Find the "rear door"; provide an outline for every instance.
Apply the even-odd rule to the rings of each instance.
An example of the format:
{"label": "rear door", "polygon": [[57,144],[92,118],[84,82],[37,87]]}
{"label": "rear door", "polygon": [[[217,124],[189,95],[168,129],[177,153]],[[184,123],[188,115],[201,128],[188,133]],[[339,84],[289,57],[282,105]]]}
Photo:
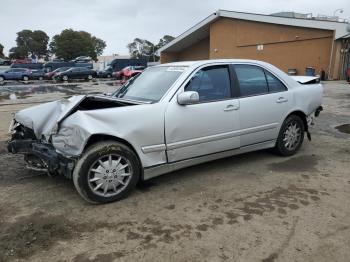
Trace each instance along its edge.
{"label": "rear door", "polygon": [[27,70],[21,69],[13,69],[13,78],[19,80],[21,80],[24,74],[24,72]]}
{"label": "rear door", "polygon": [[256,65],[242,64],[236,64],[234,67],[235,76],[239,85],[240,99],[240,109],[241,147],[259,143],[271,141],[276,139],[278,135],[279,129],[286,115],[291,107],[292,101],[292,95],[287,89],[283,82],[272,73],[263,68]]}
{"label": "rear door", "polygon": [[79,78],[80,73],[80,69],[78,68],[72,68],[70,72],[70,77],[75,79],[78,78]]}

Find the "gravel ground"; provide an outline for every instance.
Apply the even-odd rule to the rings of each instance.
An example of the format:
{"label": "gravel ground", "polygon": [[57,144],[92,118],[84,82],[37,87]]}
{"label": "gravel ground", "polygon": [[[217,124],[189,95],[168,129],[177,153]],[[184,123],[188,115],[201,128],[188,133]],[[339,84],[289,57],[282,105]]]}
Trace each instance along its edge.
{"label": "gravel ground", "polygon": [[[71,181],[60,177],[52,178],[26,170],[21,156],[7,154],[4,148],[8,123],[13,112],[39,102],[55,99],[72,94],[59,91],[35,93],[12,100],[8,96],[0,99],[0,153],[0,261],[162,261],[338,261],[349,261],[350,253],[350,162],[350,134],[338,132],[336,126],[350,123],[350,86],[344,82],[326,82],[325,88],[324,110],[312,131],[312,142],[306,141],[298,154],[290,158],[277,157],[268,151],[256,152],[228,158],[189,168],[153,179],[145,184],[141,185],[125,200],[107,205],[90,205],[83,201],[76,192]],[[114,87],[99,83],[97,85],[81,84],[70,89],[81,92],[110,92]],[[347,132],[347,127],[340,129]]]}

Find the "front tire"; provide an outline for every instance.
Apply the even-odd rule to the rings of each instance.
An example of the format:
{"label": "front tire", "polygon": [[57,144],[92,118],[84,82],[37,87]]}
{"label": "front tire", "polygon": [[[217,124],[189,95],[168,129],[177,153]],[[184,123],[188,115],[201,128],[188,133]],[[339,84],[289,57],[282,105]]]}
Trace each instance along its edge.
{"label": "front tire", "polygon": [[295,154],[300,148],[303,142],[304,138],[305,127],[303,120],[299,116],[295,115],[289,115],[283,123],[279,133],[279,135],[276,143],[275,150],[279,155],[286,156],[290,156]]}
{"label": "front tire", "polygon": [[69,79],[67,75],[63,75],[65,76],[62,76],[62,80],[64,81],[68,81],[68,79]]}
{"label": "front tire", "polygon": [[93,76],[92,75],[88,75],[87,80],[92,80],[93,78]]}
{"label": "front tire", "polygon": [[137,157],[131,149],[123,144],[112,141],[107,141],[105,142],[99,142],[89,147],[82,157],[78,160],[73,173],[73,180],[75,187],[80,195],[87,201],[91,203],[106,203],[116,201],[125,198],[133,189],[139,180],[141,168]]}
{"label": "front tire", "polygon": [[0,82],[2,82],[6,79],[4,77],[0,76]]}
{"label": "front tire", "polygon": [[23,78],[23,81],[28,81],[29,79],[29,77],[27,76],[23,76],[22,80]]}

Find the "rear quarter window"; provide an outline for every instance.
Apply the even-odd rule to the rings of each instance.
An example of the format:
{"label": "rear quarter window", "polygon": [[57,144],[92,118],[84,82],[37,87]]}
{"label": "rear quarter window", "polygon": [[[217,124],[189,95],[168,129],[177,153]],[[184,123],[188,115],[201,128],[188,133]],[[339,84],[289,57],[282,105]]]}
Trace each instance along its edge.
{"label": "rear quarter window", "polygon": [[276,77],[269,72],[265,70],[266,77],[268,84],[269,92],[279,92],[286,91],[287,89],[285,85]]}

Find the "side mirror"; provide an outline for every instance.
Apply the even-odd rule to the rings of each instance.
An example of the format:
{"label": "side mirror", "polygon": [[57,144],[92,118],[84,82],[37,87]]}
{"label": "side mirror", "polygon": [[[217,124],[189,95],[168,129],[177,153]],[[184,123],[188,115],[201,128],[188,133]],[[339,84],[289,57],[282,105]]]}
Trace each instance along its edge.
{"label": "side mirror", "polygon": [[199,102],[199,96],[198,92],[192,91],[186,91],[179,94],[178,93],[177,100],[178,104],[183,105],[188,105],[195,104]]}

